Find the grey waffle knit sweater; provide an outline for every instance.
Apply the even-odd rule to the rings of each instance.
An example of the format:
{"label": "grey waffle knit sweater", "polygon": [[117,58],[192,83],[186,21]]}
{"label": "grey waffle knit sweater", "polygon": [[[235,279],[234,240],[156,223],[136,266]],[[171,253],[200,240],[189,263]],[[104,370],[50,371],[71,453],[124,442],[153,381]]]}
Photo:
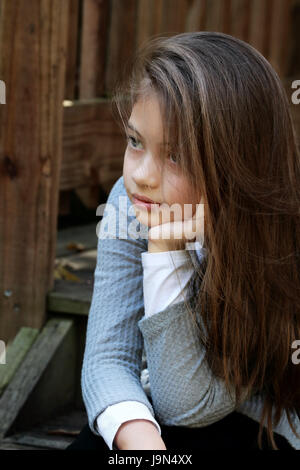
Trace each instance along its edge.
{"label": "grey waffle knit sweater", "polygon": [[[262,409],[262,396],[248,397],[244,395],[245,400],[242,405],[236,407],[234,389],[229,396],[223,382],[213,376],[204,359],[205,352],[200,344],[191,319],[184,302],[179,302],[150,317],[144,317],[143,288],[143,272],[140,253],[147,251],[148,241],[142,236],[136,239],[130,237],[130,227],[126,239],[123,234],[118,239],[119,229],[119,196],[126,196],[128,208],[131,204],[126,192],[122,175],[115,183],[108,197],[107,204],[112,204],[116,209],[116,218],[117,238],[109,238],[110,227],[105,222],[101,223],[97,252],[97,262],[94,274],[94,290],[87,324],[86,340],[81,377],[82,394],[86,409],[90,428],[94,434],[99,435],[96,420],[99,414],[109,406],[126,400],[134,400],[145,404],[160,423],[172,426],[203,427],[219,420],[235,410],[240,412],[259,422]],[[300,449],[300,440],[293,434],[285,412],[274,430],[285,437],[295,449]],[[142,356],[143,347],[146,353],[153,408],[141,383]],[[138,223],[134,215],[127,215],[126,211],[127,226],[133,223],[143,231],[148,228]],[[300,435],[300,421],[295,411],[292,417],[296,430]],[[105,209],[103,220],[108,216]],[[108,238],[102,239],[104,232]]]}

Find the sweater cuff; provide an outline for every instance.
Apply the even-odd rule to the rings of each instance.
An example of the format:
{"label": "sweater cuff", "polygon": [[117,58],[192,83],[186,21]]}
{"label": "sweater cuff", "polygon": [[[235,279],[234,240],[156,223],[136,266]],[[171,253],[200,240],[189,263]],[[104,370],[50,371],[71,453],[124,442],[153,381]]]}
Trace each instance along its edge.
{"label": "sweater cuff", "polygon": [[182,301],[186,296],[188,283],[193,272],[193,265],[186,250],[178,250],[168,252],[152,253],[142,252],[143,276],[144,313],[147,318],[170,306]]}

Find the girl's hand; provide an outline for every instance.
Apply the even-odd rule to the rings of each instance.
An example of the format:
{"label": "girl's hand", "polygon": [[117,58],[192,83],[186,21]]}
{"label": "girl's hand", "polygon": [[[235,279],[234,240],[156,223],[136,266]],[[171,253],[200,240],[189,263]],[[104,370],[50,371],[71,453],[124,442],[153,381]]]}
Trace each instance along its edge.
{"label": "girl's hand", "polygon": [[153,226],[148,230],[148,252],[156,252],[178,250],[185,249],[188,242],[199,241],[201,245],[203,245],[204,237],[204,203],[199,203],[193,216],[194,217],[184,220],[177,220]]}

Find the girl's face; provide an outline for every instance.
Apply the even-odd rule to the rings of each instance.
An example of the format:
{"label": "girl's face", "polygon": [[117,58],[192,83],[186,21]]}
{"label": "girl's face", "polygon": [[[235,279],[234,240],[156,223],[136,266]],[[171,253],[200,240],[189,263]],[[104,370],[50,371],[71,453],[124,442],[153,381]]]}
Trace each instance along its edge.
{"label": "girl's face", "polygon": [[[176,161],[176,156],[163,141],[163,126],[158,99],[153,93],[135,103],[129,119],[127,128],[128,142],[124,156],[123,173],[124,183],[127,194],[134,207],[136,218],[143,224],[149,227],[175,220],[183,220],[191,217],[196,209],[196,201],[191,194],[189,181],[182,175]],[[135,204],[133,197],[134,192],[163,205],[152,207],[150,211],[145,207]],[[165,164],[163,170],[160,155],[164,156]],[[175,214],[170,208],[174,203]]]}

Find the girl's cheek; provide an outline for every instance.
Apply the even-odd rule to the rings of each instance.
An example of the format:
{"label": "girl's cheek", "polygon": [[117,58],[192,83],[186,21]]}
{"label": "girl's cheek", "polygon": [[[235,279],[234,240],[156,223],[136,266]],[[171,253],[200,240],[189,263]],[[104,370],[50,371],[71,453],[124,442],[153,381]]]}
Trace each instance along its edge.
{"label": "girl's cheek", "polygon": [[136,169],[137,164],[135,160],[129,153],[125,153],[124,157],[123,166],[123,173],[127,173],[126,174],[129,179],[135,171]]}
{"label": "girl's cheek", "polygon": [[129,178],[132,173],[134,168],[132,162],[131,164],[130,159],[126,155],[125,153],[123,164],[123,170],[124,180],[128,181]]}

